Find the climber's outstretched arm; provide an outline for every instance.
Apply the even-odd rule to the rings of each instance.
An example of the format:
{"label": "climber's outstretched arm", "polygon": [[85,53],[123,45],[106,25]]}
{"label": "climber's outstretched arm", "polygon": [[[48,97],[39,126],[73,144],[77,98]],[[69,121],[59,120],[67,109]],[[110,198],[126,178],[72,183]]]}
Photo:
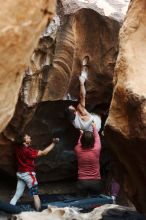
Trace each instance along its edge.
{"label": "climber's outstretched arm", "polygon": [[81,106],[85,108],[85,101],[86,95],[85,84],[85,80],[86,80],[84,76],[83,78],[82,74],[79,78],[80,84],[80,102]]}

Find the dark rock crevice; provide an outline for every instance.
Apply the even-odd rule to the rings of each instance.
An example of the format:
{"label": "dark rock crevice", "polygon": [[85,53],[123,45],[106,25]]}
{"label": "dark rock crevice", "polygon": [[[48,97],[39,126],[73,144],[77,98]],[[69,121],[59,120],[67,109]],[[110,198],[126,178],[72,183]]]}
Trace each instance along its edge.
{"label": "dark rock crevice", "polygon": [[[64,113],[66,107],[72,102],[75,106],[79,99],[79,82],[78,78],[81,71],[82,58],[86,55],[90,57],[90,62],[88,78],[85,85],[87,90],[86,103],[87,109],[92,112],[104,115],[103,126],[105,121],[109,107],[112,95],[113,87],[113,81],[114,68],[118,51],[118,36],[120,25],[117,21],[99,14],[95,11],[91,9],[81,9],[72,14],[65,15],[62,8],[59,15],[60,21],[60,26],[58,26],[59,22],[57,17],[53,20],[55,26],[47,27],[45,33],[41,35],[40,41],[31,58],[30,65],[26,71],[25,76],[14,116],[10,123],[3,133],[7,141],[1,146],[6,148],[5,154],[8,154],[7,149],[13,148],[11,141],[19,132],[28,133],[32,136],[32,145],[38,149],[43,149],[46,145],[50,143],[53,135],[61,137],[61,141],[51,153],[45,158],[37,160],[37,171],[40,182],[58,180],[76,177],[77,173],[77,166],[74,151],[74,147],[78,138],[79,133],[66,119]],[[15,170],[14,154],[10,151],[11,160],[6,160],[5,168],[3,168],[3,161],[1,161],[0,168],[13,175]],[[65,101],[68,97],[72,100]]]}

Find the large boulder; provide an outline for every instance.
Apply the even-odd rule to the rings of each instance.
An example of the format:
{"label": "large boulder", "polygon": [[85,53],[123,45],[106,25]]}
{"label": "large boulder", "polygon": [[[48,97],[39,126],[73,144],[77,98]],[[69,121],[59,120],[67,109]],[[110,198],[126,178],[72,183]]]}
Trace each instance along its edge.
{"label": "large boulder", "polygon": [[71,15],[64,15],[64,23],[62,27],[57,36],[57,40],[56,44],[55,53],[53,61],[52,66],[49,71],[49,76],[48,76],[46,85],[42,99],[42,101],[54,100],[61,99],[68,94],[71,99],[79,99],[79,82],[78,78],[81,71],[81,66],[82,60],[84,56],[88,55],[90,59],[89,76],[86,84],[87,94],[87,102],[92,108],[96,105],[105,103],[106,105],[110,102],[112,91],[112,86],[113,72],[116,60],[118,49],[118,34],[120,26],[118,22],[106,17],[99,14],[91,9],[82,9]]}
{"label": "large boulder", "polygon": [[75,13],[78,10],[82,8],[88,8],[92,9],[96,11],[102,15],[104,15],[108,17],[110,17],[118,21],[122,22],[124,18],[127,11],[127,8],[130,0],[118,0],[120,1],[114,0],[103,0],[105,1],[97,0],[60,0],[62,3],[64,9],[64,13],[67,14]]}
{"label": "large boulder", "polygon": [[30,57],[38,41],[40,34],[43,30],[47,22],[47,21],[51,19],[55,11],[55,0],[37,0],[39,1],[32,0],[28,1],[18,0],[13,1],[9,0],[1,2],[0,25],[0,81],[0,132],[4,129],[9,122],[13,115],[18,98],[19,92],[22,82],[24,74],[23,73],[29,62]]}
{"label": "large boulder", "polygon": [[[145,170],[146,164],[146,125],[146,88],[145,84],[146,76],[146,64],[145,60],[146,54],[146,45],[145,41],[146,37],[146,0],[133,0],[129,8],[129,10],[120,32],[120,48],[115,70],[115,74],[114,78],[115,86],[108,119],[106,125],[105,133],[109,143],[115,157],[116,164],[115,169],[118,169],[117,177],[124,187],[129,197],[139,211],[146,213],[146,186],[145,188],[146,178]],[[119,175],[120,172],[123,175]]]}
{"label": "large boulder", "polygon": [[[68,15],[64,15],[63,10],[61,12],[59,25],[58,18],[54,18],[51,24],[52,30],[48,26],[45,32],[41,37],[39,44],[31,58],[31,63],[26,72],[18,103],[16,109],[15,114],[9,125],[2,134],[3,145],[0,145],[1,149],[6,144],[5,139],[9,141],[5,150],[6,155],[12,155],[12,151],[8,153],[7,150],[11,144],[11,139],[19,132],[28,132],[32,137],[34,147],[43,149],[51,140],[52,135],[61,136],[61,141],[51,153],[45,158],[39,159],[37,162],[39,181],[56,180],[74,177],[77,172],[76,159],[73,150],[78,137],[78,132],[69,124],[65,118],[64,111],[67,106],[79,98],[79,82],[78,78],[81,71],[81,66],[82,58],[87,54],[90,58],[90,63],[88,79],[86,83],[87,95],[87,101],[88,109],[94,112],[103,111],[109,106],[111,98],[113,85],[112,82],[115,64],[118,51],[118,35],[120,26],[119,22],[104,16],[91,9],[81,9],[72,14]],[[13,176],[15,172],[14,159],[7,160],[6,165],[3,167],[3,157],[0,155],[1,160],[0,164],[0,168]]]}
{"label": "large boulder", "polygon": [[87,219],[94,220],[104,220],[108,219],[113,220],[119,220],[123,219],[132,220],[137,220],[142,219],[140,220],[145,220],[145,216],[138,213],[132,208],[125,207],[112,204],[107,204],[96,208],[92,211],[87,213],[81,213],[78,208],[72,207],[68,207],[60,208],[53,206],[48,206],[48,209],[43,210],[41,213],[37,212],[21,212],[23,213],[17,215],[13,215],[10,219],[15,220],[30,220],[37,219],[42,220],[47,219],[52,220],[50,219],[63,220],[69,220],[67,219],[74,220],[72,219],[81,220],[89,220]]}

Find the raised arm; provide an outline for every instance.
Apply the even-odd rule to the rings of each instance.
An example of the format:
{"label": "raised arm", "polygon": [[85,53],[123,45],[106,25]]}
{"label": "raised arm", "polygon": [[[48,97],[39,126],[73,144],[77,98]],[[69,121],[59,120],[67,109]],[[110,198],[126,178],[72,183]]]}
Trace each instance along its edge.
{"label": "raised arm", "polygon": [[83,132],[83,130],[80,130],[80,135],[78,141],[77,145],[78,144],[80,144],[80,142]]}
{"label": "raised arm", "polygon": [[52,143],[47,147],[43,150],[39,150],[38,153],[38,157],[47,155],[50,151],[54,148],[55,144],[59,142],[59,138],[54,138]]}
{"label": "raised arm", "polygon": [[100,138],[97,130],[96,125],[93,121],[92,124],[93,130],[95,141],[95,142],[100,141]]}
{"label": "raised arm", "polygon": [[80,103],[84,108],[85,106],[85,101],[86,95],[85,84],[86,76],[85,76],[81,74],[80,78],[79,76],[80,86]]}
{"label": "raised arm", "polygon": [[81,139],[83,132],[84,131],[80,130],[80,135],[78,139],[78,141],[75,147],[75,151],[76,153],[80,150],[81,140]]}

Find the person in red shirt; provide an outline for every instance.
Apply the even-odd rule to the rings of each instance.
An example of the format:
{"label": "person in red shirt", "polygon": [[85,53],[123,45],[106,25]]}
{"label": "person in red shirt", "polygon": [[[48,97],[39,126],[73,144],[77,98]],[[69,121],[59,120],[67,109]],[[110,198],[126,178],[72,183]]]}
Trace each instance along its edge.
{"label": "person in red shirt", "polygon": [[29,192],[32,197],[33,197],[34,201],[35,208],[39,211],[41,207],[41,204],[40,199],[38,195],[38,183],[36,177],[35,169],[35,165],[34,160],[38,157],[47,155],[50,151],[54,148],[55,144],[59,142],[59,138],[54,138],[52,143],[47,147],[43,150],[37,150],[30,147],[31,141],[31,137],[25,133],[24,138],[20,136],[18,141],[16,141],[17,144],[15,148],[16,157],[18,165],[17,173],[16,173],[18,181],[17,180],[17,185],[16,192],[13,198],[11,199],[10,204],[15,205],[20,198],[22,196],[26,185],[29,189]]}
{"label": "person in red shirt", "polygon": [[81,131],[81,133],[77,144],[75,147],[75,152],[77,157],[78,165],[78,184],[77,184],[80,194],[84,195],[89,193],[100,194],[100,193],[102,189],[102,183],[100,173],[100,161],[99,163],[101,147],[100,138],[96,128],[96,125],[92,122],[93,132],[87,131]]}

